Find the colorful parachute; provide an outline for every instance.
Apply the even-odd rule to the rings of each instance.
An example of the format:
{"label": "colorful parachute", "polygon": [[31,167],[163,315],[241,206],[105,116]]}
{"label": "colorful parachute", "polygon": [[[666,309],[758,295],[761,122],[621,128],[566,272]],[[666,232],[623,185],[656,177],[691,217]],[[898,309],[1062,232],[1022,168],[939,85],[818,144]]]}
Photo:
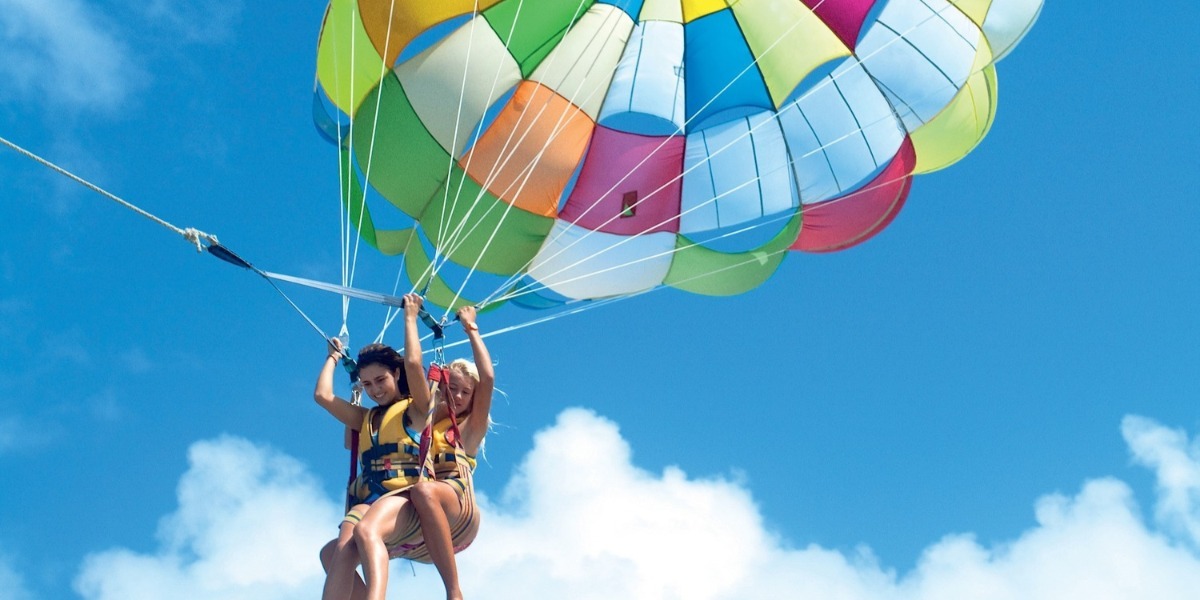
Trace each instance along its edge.
{"label": "colorful parachute", "polygon": [[[907,197],[912,175],[943,168],[967,154],[985,136],[996,111],[996,76],[993,63],[1013,48],[1036,19],[1042,0],[332,0],[319,40],[315,114],[320,131],[342,148],[347,208],[363,239],[388,254],[404,254],[408,277],[441,306],[481,300],[461,297],[443,265],[457,265],[457,281],[488,276],[496,286],[487,303],[506,300],[533,307],[625,295],[666,285],[711,296],[742,293],[766,281],[789,251],[826,252],[852,247],[879,232],[893,219]],[[402,213],[403,226],[383,230],[363,190],[373,190]]]}

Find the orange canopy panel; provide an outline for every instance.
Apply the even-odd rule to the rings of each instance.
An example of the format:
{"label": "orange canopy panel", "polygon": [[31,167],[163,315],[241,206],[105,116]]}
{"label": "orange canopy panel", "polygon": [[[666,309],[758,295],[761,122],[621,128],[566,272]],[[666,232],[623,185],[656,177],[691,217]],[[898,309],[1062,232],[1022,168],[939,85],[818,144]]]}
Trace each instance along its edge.
{"label": "orange canopy panel", "polygon": [[477,182],[503,201],[529,212],[546,217],[556,217],[560,197],[584,155],[595,123],[583,112],[560,95],[536,82],[523,81],[518,86],[509,102],[471,150],[459,160],[459,164]]}

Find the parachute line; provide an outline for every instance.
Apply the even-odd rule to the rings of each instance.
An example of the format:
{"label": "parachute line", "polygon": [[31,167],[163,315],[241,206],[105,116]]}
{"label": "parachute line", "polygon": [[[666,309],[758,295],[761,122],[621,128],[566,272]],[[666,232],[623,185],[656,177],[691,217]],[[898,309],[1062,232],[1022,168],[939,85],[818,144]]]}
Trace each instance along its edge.
{"label": "parachute line", "polygon": [[[414,290],[421,280],[430,283],[437,275],[445,261],[442,257],[442,249],[449,246],[462,228],[461,222],[452,233],[447,234],[449,226],[445,217],[449,196],[449,186],[447,185],[441,208],[442,217],[439,224],[439,239],[446,240],[441,244],[434,244],[434,257],[419,277],[412,282]],[[458,109],[453,141],[452,148],[457,147],[458,131],[458,122],[461,118],[461,112],[464,101],[470,52],[473,47],[473,35],[468,43],[468,60],[464,67],[464,75],[460,88]],[[463,178],[460,178],[458,189],[450,206],[452,214],[461,197],[463,180],[467,176],[464,168]],[[448,159],[447,172],[447,182],[452,177],[455,158],[452,152]],[[496,70],[489,95],[494,93],[499,80],[500,70]],[[479,13],[477,0],[474,5],[471,27],[474,28]],[[396,316],[389,314],[384,323],[380,336],[384,333]],[[504,43],[507,49],[508,39],[512,38],[517,22],[514,17],[513,25]],[[479,195],[468,210],[467,217],[473,211],[482,195]],[[516,15],[518,18],[524,2],[521,0],[517,5]],[[397,285],[404,268],[403,265],[398,272]],[[476,141],[482,132],[476,132]],[[471,155],[466,161],[469,167]]]}
{"label": "parachute line", "polygon": [[[478,222],[462,235],[463,228],[487,191],[507,165],[531,130],[527,127],[509,153],[516,127],[509,134],[499,153],[504,159],[494,163],[468,211],[455,229],[454,234],[446,241],[447,254],[453,254],[478,227]],[[456,303],[503,225],[514,205],[507,202],[504,210],[484,246],[470,267],[468,273],[459,286],[451,303],[451,307]],[[549,147],[550,143],[563,131],[563,119],[565,115],[560,114],[552,130],[552,134],[535,156],[525,166],[517,175],[520,181],[515,197],[519,197],[533,173],[534,168]],[[577,22],[584,2],[578,2],[571,19],[571,23]],[[530,124],[536,124],[545,112],[547,105],[543,105]],[[602,28],[598,28],[589,40],[586,48],[596,41]],[[547,68],[553,66],[560,54],[554,53],[547,64]],[[516,182],[514,180],[501,194],[505,196]],[[516,22],[514,18],[513,26],[510,30],[509,40],[515,31]],[[485,217],[496,207],[492,206],[484,213]],[[472,151],[468,157],[468,168],[474,153]],[[499,76],[498,70],[493,83],[493,90]],[[467,168],[463,169],[463,179],[467,176]],[[572,94],[572,103],[574,95],[580,91],[578,87]],[[461,179],[457,194],[462,192]],[[541,82],[536,82],[537,89],[541,87]],[[451,310],[448,306],[446,316]],[[524,5],[520,2],[518,8]],[[504,42],[507,48],[508,40]]]}
{"label": "parachute line", "polygon": [[[439,224],[439,239],[444,239],[448,250],[452,247],[456,247],[455,239],[461,232],[463,224],[480,203],[483,187],[468,209],[465,218],[454,229],[453,233],[449,233],[450,225],[445,217],[447,208],[449,193],[449,186],[447,186],[444,200],[441,207],[442,215]],[[474,46],[474,35],[469,35],[467,57],[464,61],[464,66],[455,125],[452,149],[457,148],[457,142],[463,106],[465,102],[465,94],[470,64],[470,56]],[[474,156],[474,145],[482,134],[482,128],[476,128],[471,146],[472,150],[468,152],[467,161],[455,193],[453,203],[449,208],[452,215],[462,197],[463,186],[471,161]],[[441,256],[441,246],[435,244],[435,255],[430,267],[429,281],[432,282],[433,278],[440,273],[441,267],[450,258]],[[507,51],[514,32],[524,4],[524,0],[520,0],[517,5],[516,11],[508,37],[504,41],[504,46]],[[498,63],[489,92],[489,98],[494,94],[499,81],[502,65]],[[453,167],[456,161],[452,153],[447,168],[447,182],[453,178]],[[458,301],[463,288],[459,287],[450,303],[450,308]],[[472,34],[478,17],[471,18]],[[478,0],[473,8],[478,15]],[[442,319],[447,317],[450,310],[449,306]],[[482,258],[482,251],[479,258]]]}
{"label": "parachute line", "polygon": [[[515,325],[502,328],[482,334],[484,338],[505,334],[542,324],[618,302],[628,300],[651,293],[658,292],[669,288],[665,286],[658,286],[629,294],[604,298],[592,301],[580,300],[572,300],[568,304],[583,303],[578,308],[562,311]],[[682,279],[678,283],[686,283],[717,275],[723,272],[741,267],[752,262],[758,262],[758,256],[744,261]],[[769,258],[788,251],[787,247],[779,250],[767,252],[762,255]],[[470,340],[462,340],[444,345],[449,348],[467,344]],[[523,294],[516,294],[512,297],[515,297]]]}
{"label": "parachute line", "polygon": [[[460,179],[453,201],[449,201],[449,184],[441,205],[441,218],[439,224],[439,239],[444,240],[442,244],[434,244],[434,255],[420,276],[413,281],[413,289],[422,281],[426,281],[426,287],[432,283],[447,259],[442,257],[442,248],[455,246],[454,241],[462,229],[464,223],[459,223],[452,233],[448,231],[450,226],[445,217],[448,203],[453,214],[462,195],[462,185],[474,153],[467,156],[467,164]],[[464,65],[464,74],[461,82],[457,115],[451,150],[457,147],[462,110],[465,99],[465,91],[470,62],[469,58],[473,48],[474,36],[470,35],[468,42],[467,60]],[[513,35],[525,0],[520,0],[508,36],[504,42],[506,50]],[[389,311],[378,337],[381,339],[397,315]],[[452,151],[447,164],[447,182],[452,179],[455,158]],[[498,84],[501,70],[499,66],[493,76],[493,80],[489,92],[489,97],[493,95]],[[471,25],[473,33],[479,12],[476,0],[472,13]],[[482,192],[468,208],[464,221],[472,213],[482,197]],[[397,287],[405,267],[401,266],[397,274]],[[476,131],[472,145],[479,139],[483,131]],[[451,304],[456,302],[461,291],[461,287]],[[443,316],[443,320],[448,316],[448,312]]]}
{"label": "parachute line", "polygon": [[[687,120],[653,150],[627,173],[616,182],[581,213],[580,218],[587,214],[599,204],[603,198],[607,197],[644,164],[665,147],[670,140],[676,137],[684,131],[688,125],[719,97],[730,89],[735,81],[757,65],[760,59],[776,47],[799,23],[795,23],[784,32],[759,56],[752,60],[750,64],[734,77],[705,104],[701,108],[696,110],[692,118]],[[756,126],[752,127],[745,133],[728,143],[715,153],[709,153],[695,165],[681,173],[648,194],[639,198],[630,207],[635,208],[679,180],[685,175],[705,164],[751,134],[758,128],[775,120],[765,120]],[[864,59],[868,59],[899,40],[903,39],[908,42],[906,35],[911,33],[939,14],[934,8],[929,7],[933,13],[916,23],[903,34],[899,34],[865,57],[855,59],[861,64]],[[594,228],[589,229],[577,239],[545,258],[549,260],[555,258],[589,237],[602,227],[611,223],[617,219],[620,215],[614,215]],[[484,300],[484,304],[488,303],[498,293],[514,284],[520,279],[532,264],[532,258],[520,269]],[[864,128],[860,127],[856,130],[807,153],[803,157],[809,156],[817,151],[822,150],[841,140],[846,139],[849,135],[862,132]],[[807,97],[837,79],[838,75],[832,75],[828,80],[822,82],[804,94],[800,99]],[[627,241],[640,237],[645,232],[639,232],[626,237],[618,245],[623,244]],[[788,104],[783,110],[798,109],[799,99]],[[565,232],[561,232],[543,245],[549,246],[559,239]],[[951,84],[938,89],[940,91],[953,86],[952,81]],[[876,119],[875,123],[883,122],[887,117]],[[716,199],[711,199],[702,204],[708,205]],[[573,266],[577,266],[585,261],[581,260],[576,262]],[[943,11],[954,7],[949,3]],[[872,81],[877,81],[872,76]],[[794,159],[789,163],[795,163]]]}
{"label": "parachute line", "polygon": [[[334,150],[337,154],[339,193],[339,235],[341,278],[342,286],[348,286],[350,281],[349,250],[351,235],[361,236],[360,230],[351,234],[350,211],[352,204],[354,174],[351,161],[343,161],[341,153],[348,143],[339,125],[336,129],[337,135],[337,146]],[[340,58],[341,48],[339,44],[333,44],[334,59],[333,63],[335,90],[335,96],[342,97],[342,85],[341,66],[343,62]],[[342,312],[341,332],[348,336],[349,298],[343,295],[341,304]],[[350,22],[350,74],[355,70],[354,29]],[[352,141],[354,127],[353,116],[347,113],[348,125],[347,133]],[[350,76],[350,85],[353,86],[354,76]],[[353,97],[353,87],[349,91]]]}
{"label": "parachute line", "polygon": [[[851,137],[861,137],[865,145],[866,150],[870,153],[869,162],[863,161],[868,170],[872,164],[877,169],[881,167],[881,147],[877,147],[871,143],[871,138],[867,132],[868,128],[889,122],[894,122],[901,134],[911,131],[913,127],[906,127],[902,124],[911,117],[923,123],[931,118],[927,110],[923,117],[916,112],[921,105],[921,100],[930,97],[939,95],[947,89],[959,90],[966,88],[972,77],[990,67],[996,61],[994,57],[982,64],[978,64],[966,71],[965,77],[960,75],[961,81],[956,83],[934,56],[924,53],[917,45],[912,42],[912,33],[934,19],[939,19],[948,26],[960,38],[973,48],[979,49],[979,44],[986,44],[986,37],[978,43],[973,43],[954,24],[945,14],[947,10],[962,10],[950,2],[939,8],[936,8],[923,0],[919,1],[929,12],[923,17],[915,15],[909,22],[914,23],[901,33],[886,22],[882,21],[876,22],[881,28],[891,32],[894,36],[889,39],[882,39],[875,49],[864,55],[851,54],[845,64],[854,66],[850,70],[835,72],[820,81],[797,98],[785,103],[784,108],[771,114],[771,118],[766,119],[756,125],[748,118],[746,131],[714,152],[707,153],[694,164],[686,170],[647,194],[639,194],[628,207],[630,210],[635,209],[642,203],[656,197],[658,193],[667,190],[671,185],[676,184],[686,175],[702,165],[711,169],[712,162],[724,152],[748,137],[752,142],[752,148],[755,153],[760,151],[758,147],[753,145],[754,135],[758,128],[769,123],[778,124],[781,115],[786,114],[786,110],[797,110],[809,128],[812,139],[819,145],[813,149],[811,145],[805,144],[811,148],[800,155],[796,155],[791,147],[784,147],[788,159],[781,165],[763,172],[755,159],[755,176],[750,179],[731,189],[727,189],[720,194],[696,204],[679,214],[670,216],[672,220],[706,206],[710,206],[718,200],[745,188],[757,182],[761,189],[763,185],[763,179],[769,175],[788,168],[796,168],[797,161],[813,156],[816,152],[821,152],[828,169],[833,185],[840,194],[846,194],[842,181],[847,175],[835,169],[828,149],[839,142]],[[456,223],[450,223],[446,217],[448,208],[450,214],[459,214],[458,203],[462,201],[467,201],[463,198],[466,194],[464,187],[465,180],[470,164],[474,157],[474,145],[480,138],[484,132],[484,127],[475,127],[473,136],[474,140],[468,148],[472,148],[465,158],[465,165],[457,189],[451,201],[449,187],[454,184],[448,180],[453,179],[454,165],[457,161],[452,150],[447,170],[447,183],[445,187],[441,209],[442,213],[442,218],[438,225],[438,240],[433,244],[434,258],[424,269],[424,274],[419,278],[413,281],[414,286],[417,286],[428,277],[429,283],[436,277],[451,259],[450,257],[460,253],[462,247],[472,239],[481,239],[482,235],[473,237],[478,229],[484,226],[485,220],[474,213],[480,210],[480,205],[491,186],[505,173],[517,171],[506,187],[503,193],[498,194],[502,199],[509,198],[508,193],[517,188],[515,197],[519,198],[532,177],[537,173],[537,166],[559,135],[566,131],[571,118],[567,111],[561,112],[553,126],[549,128],[549,136],[542,142],[541,147],[531,159],[518,171],[516,167],[509,169],[509,164],[516,157],[520,147],[530,134],[529,126],[525,122],[529,114],[522,110],[518,118],[523,127],[514,127],[508,132],[507,137],[492,163],[474,199],[466,209],[465,216],[455,219]],[[925,94],[913,94],[907,97],[893,92],[887,85],[885,81],[881,81],[871,74],[866,63],[873,57],[886,49],[890,46],[901,41],[925,58],[925,62],[938,71],[946,81],[945,85],[939,86],[932,90],[926,87],[922,90],[930,90]],[[541,282],[552,280],[553,276],[568,271],[575,273],[581,272],[574,268],[589,261],[589,260],[638,238],[665,224],[670,221],[662,221],[658,225],[644,228],[637,232],[623,237],[616,243],[579,260],[548,275],[538,273],[538,281],[533,285],[514,289],[515,284],[523,277],[527,275],[530,267],[538,260],[550,260],[561,255],[588,237],[593,233],[602,229],[604,225],[614,222],[621,215],[613,215],[596,227],[588,226],[581,236],[569,243],[563,243],[557,250],[551,251],[547,248],[555,242],[561,239],[565,232],[559,231],[548,237],[543,242],[542,248],[546,250],[546,255],[539,253],[527,261],[519,268],[512,272],[506,281],[489,294],[479,305],[481,307],[497,303],[523,295],[550,288],[550,286]],[[586,208],[580,216],[581,217],[590,213],[600,205],[602,201],[627,180],[643,165],[655,157],[672,139],[684,134],[688,125],[697,119],[709,107],[731,89],[734,83],[746,73],[752,70],[778,46],[800,23],[793,23],[764,50],[756,53],[748,65],[741,72],[734,76],[701,107],[694,112],[692,117],[679,126],[654,149],[610,187],[608,191],[600,195],[594,200],[590,204],[580,203],[581,207],[586,204]],[[806,114],[806,109],[799,105],[801,101],[824,89],[833,84],[836,93],[841,99],[853,121],[850,126],[856,128],[841,134],[837,139],[826,140],[820,139],[810,115]],[[783,215],[765,220],[758,218],[753,224],[735,231],[725,233],[708,240],[713,241],[753,230],[786,219],[791,219],[799,217],[808,209],[817,209],[830,206],[839,202],[856,197],[860,194],[902,181],[910,179],[913,175],[912,171],[907,171],[902,175],[892,178],[886,181],[869,183],[867,187],[856,190],[846,195],[840,195],[827,201],[819,201],[804,205],[803,199],[798,199],[796,210],[783,213]],[[849,74],[861,74],[879,89],[881,95],[880,102],[881,110],[888,113],[864,124],[864,118],[869,114],[855,106],[848,100],[842,85],[839,85],[839,79]],[[457,302],[482,262],[483,258],[491,251],[491,246],[501,231],[511,210],[516,204],[515,200],[511,201],[506,201],[498,220],[494,216],[492,220],[494,225],[488,228],[492,229],[481,248],[477,253],[472,250],[471,254],[477,254],[474,258],[465,277],[455,291],[453,299],[447,307],[447,316]],[[467,59],[463,66],[463,77],[460,83],[460,94],[456,116],[456,122],[454,127],[452,149],[457,147],[461,132],[461,122],[466,99],[465,91],[467,83],[467,78],[471,69],[470,58],[474,49],[474,36],[472,35],[467,46]],[[653,256],[636,259],[615,267],[610,266],[566,280],[571,281],[607,272],[624,267],[635,265],[640,262],[676,252],[690,246],[682,244],[673,249],[660,252]],[[575,38],[575,42],[584,42],[585,53],[578,56],[586,55],[586,51],[601,37],[601,32],[605,30],[610,22],[606,16],[600,27],[592,33],[590,39],[586,40],[580,36]],[[522,16],[523,0],[516,5],[517,9],[511,21],[512,25],[508,35],[502,41],[506,49],[513,40],[514,32],[518,25],[518,17]],[[563,96],[574,105],[578,106],[577,97],[584,95],[583,80],[568,95],[564,95],[562,90],[552,90],[553,93]],[[566,30],[556,35],[567,36],[576,27],[583,3],[579,3]],[[548,105],[544,104],[532,117],[532,123],[539,123],[545,116]],[[755,261],[760,260],[764,256],[773,256],[783,251],[754,251]],[[502,67],[496,69],[490,92],[493,96],[498,85]],[[800,191],[797,186],[802,185],[794,177],[788,177],[791,189],[798,195]],[[479,15],[479,4],[476,0],[472,17],[472,27],[474,27]],[[483,212],[483,217],[486,217],[494,211],[499,203],[491,203]],[[563,53],[554,51],[545,65],[552,65],[554,60],[558,60]],[[606,92],[599,87],[593,85],[590,93],[585,94],[589,100],[597,92]],[[581,59],[577,57],[575,63],[567,68],[567,72],[574,72]],[[396,316],[395,314],[390,314],[384,325],[385,330]],[[824,0],[808,8],[814,12],[824,4]],[[546,85],[546,89],[551,89],[548,85],[534,80],[528,81],[537,86]],[[760,206],[759,211],[765,217],[768,209]],[[606,14],[620,16],[619,11],[614,11]],[[670,286],[660,286],[645,291],[650,291]],[[729,267],[723,267],[713,272],[725,271]],[[902,93],[906,92],[904,86],[898,86]],[[403,270],[398,272],[397,287],[399,284],[399,276]],[[567,314],[573,314],[579,311],[571,310]],[[575,300],[568,300],[566,304],[570,305]],[[626,296],[640,295],[644,291]],[[517,129],[524,129],[518,136]],[[760,192],[760,203],[764,200]],[[675,281],[671,284],[682,283],[682,281]],[[389,24],[389,36],[391,32],[391,24]],[[565,283],[565,281],[557,281],[553,283]],[[538,323],[549,319],[539,319]],[[701,277],[698,275],[687,280]],[[897,200],[901,200],[903,196],[898,196]],[[854,187],[847,183],[847,187]],[[901,111],[905,112],[902,118]],[[911,94],[911,89],[907,93]],[[886,109],[890,107],[890,112]],[[543,132],[547,129],[543,127]],[[373,130],[372,135],[376,135]],[[709,143],[706,138],[705,143]]]}
{"label": "parachute line", "polygon": [[[401,297],[271,272],[261,271],[247,263],[245,266],[265,278],[283,281],[395,308],[401,306],[403,301]],[[747,260],[683,279],[678,283],[684,283],[710,276],[753,262],[757,262],[764,256],[770,257],[788,251],[784,248],[778,251],[758,252]],[[820,204],[822,208],[876,189],[883,188],[909,177],[905,175],[886,180],[856,191],[844,197],[840,197]],[[784,214],[717,236],[714,240],[721,239],[745,233],[764,226],[794,218],[794,215]],[[626,267],[660,256],[670,254],[680,249],[674,249],[656,255],[633,260],[623,264],[578,276],[564,282],[580,280],[609,271]],[[506,294],[487,303],[481,303],[480,307],[510,300],[548,288],[537,286]],[[587,303],[591,305],[629,298],[665,288],[661,286],[630,294],[596,301],[570,300],[565,304]],[[549,321],[556,317],[534,319],[533,324]],[[497,331],[490,334],[523,328],[528,324]],[[740,188],[752,184],[754,179],[743,183]],[[581,310],[574,309],[566,312],[571,315]]]}
{"label": "parachute line", "polygon": [[[456,161],[454,154],[457,145],[467,84],[475,38],[474,33],[479,13],[477,0],[473,5],[473,15],[470,21],[470,29],[466,56],[463,62],[463,76],[461,82],[451,147],[448,159],[446,180],[451,181],[453,174],[453,167]],[[446,239],[446,234],[449,226],[446,219],[446,211],[449,198],[450,189],[447,185],[441,206],[441,217],[439,221],[439,239]],[[432,281],[437,272],[436,266],[441,258],[441,248],[434,244],[434,256],[430,264],[432,269],[428,281]],[[451,209],[451,215],[461,196],[462,184],[461,179]],[[492,87],[489,92],[489,98],[494,91],[499,79],[500,71],[499,66],[494,75]],[[518,18],[524,2],[520,0],[517,6],[517,14]],[[507,40],[504,47],[507,49]],[[468,164],[471,159],[468,155]],[[514,18],[514,29],[516,21]],[[466,172],[464,168],[464,178]]]}
{"label": "parachute line", "polygon": [[[443,256],[442,249],[446,248],[448,254],[455,252],[459,244],[455,242],[462,232],[465,222],[475,210],[483,196],[483,191],[473,200],[461,222],[450,231],[451,226],[445,217],[448,204],[453,214],[462,196],[463,186],[474,152],[468,154],[466,163],[453,200],[449,199],[449,185],[447,185],[441,208],[441,218],[439,224],[438,239],[444,241],[440,244],[434,244],[434,256],[420,276],[413,281],[414,288],[422,281],[426,281],[426,288],[438,274],[448,258]],[[474,39],[472,34],[468,41],[467,59],[464,65],[464,74],[461,82],[456,121],[451,149],[456,148],[463,105],[465,101],[465,91]],[[508,35],[503,42],[506,49],[516,30],[524,0],[519,0],[512,24]],[[379,335],[380,340],[397,316],[390,308]],[[499,81],[501,68],[498,64],[489,91],[489,97],[493,96]],[[453,174],[453,167],[456,160],[452,152],[448,158],[447,173],[447,181],[451,181]],[[472,11],[471,25],[473,33],[479,13],[477,0]],[[449,306],[453,306],[461,295],[462,288],[460,286]],[[482,130],[477,130],[471,143],[472,147],[482,134]],[[397,275],[397,287],[404,269],[402,265]],[[443,322],[448,316],[449,309],[442,317]],[[497,232],[503,223],[503,218],[497,226]],[[494,178],[489,174],[487,185]],[[574,16],[578,16],[579,4]],[[474,231],[474,226],[467,235]]]}
{"label": "parachute line", "polygon": [[[375,108],[373,116],[367,164],[364,175],[365,180],[370,182],[370,172],[374,165],[373,159],[378,128],[383,87],[382,82],[377,86]],[[348,285],[353,286],[356,271],[358,254],[362,239],[361,232],[362,224],[366,214],[365,206],[366,196],[371,185],[363,185],[363,207],[360,212],[356,229],[355,243],[350,265]],[[384,53],[386,57],[390,52],[390,46],[395,5],[393,2],[389,8],[389,26],[385,36]],[[353,144],[353,137],[350,143]]]}

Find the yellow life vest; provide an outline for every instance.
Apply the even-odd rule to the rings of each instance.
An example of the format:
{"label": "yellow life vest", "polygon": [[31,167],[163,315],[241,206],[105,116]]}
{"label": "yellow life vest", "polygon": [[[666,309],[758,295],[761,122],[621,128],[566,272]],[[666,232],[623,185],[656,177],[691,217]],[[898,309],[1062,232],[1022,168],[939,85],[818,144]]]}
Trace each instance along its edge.
{"label": "yellow life vest", "polygon": [[[360,501],[370,502],[386,493],[407,488],[419,481],[420,471],[419,456],[420,452],[419,443],[409,432],[410,423],[406,412],[413,399],[406,398],[389,405],[373,407],[365,413],[359,432],[360,473],[350,488],[351,495]],[[374,417],[378,411],[383,411],[378,429],[372,427]]]}
{"label": "yellow life vest", "polygon": [[452,422],[449,418],[445,418],[434,425],[429,460],[432,464],[433,477],[438,480],[466,478],[476,467],[476,459],[466,453],[461,441],[458,437],[458,431],[452,427]]}

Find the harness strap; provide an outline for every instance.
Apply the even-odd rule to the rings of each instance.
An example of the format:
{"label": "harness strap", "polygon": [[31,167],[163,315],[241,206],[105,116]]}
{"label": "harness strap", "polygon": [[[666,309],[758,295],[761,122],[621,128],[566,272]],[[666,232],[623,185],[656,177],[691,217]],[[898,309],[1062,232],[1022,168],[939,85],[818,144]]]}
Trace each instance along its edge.
{"label": "harness strap", "polygon": [[[433,436],[433,415],[436,403],[431,401],[430,411],[422,437],[420,449],[419,462],[421,466],[421,478],[428,478],[433,477],[433,463],[449,460],[456,460],[456,453],[446,453],[435,457],[430,455]],[[449,393],[449,370],[443,366],[433,363],[429,367],[428,378],[434,390],[441,389],[444,397]],[[455,412],[449,401],[446,400],[451,426],[447,436],[458,449],[462,448],[461,434],[459,429]]]}
{"label": "harness strap", "polygon": [[408,468],[397,470],[383,470],[367,472],[363,472],[363,479],[368,489],[377,496],[385,494],[391,491],[383,485],[384,481],[397,478],[401,476],[410,477],[415,477],[419,475],[419,469],[413,468]]}
{"label": "harness strap", "polygon": [[407,477],[416,476],[420,471],[416,468],[405,468],[401,469],[382,469],[369,471],[363,473],[362,478],[368,482],[381,482],[388,479],[392,479],[402,475]]}
{"label": "harness strap", "polygon": [[398,453],[402,453],[414,456],[420,456],[420,450],[409,446],[402,446],[396,443],[384,444],[370,448],[362,452],[362,463],[365,465],[370,461],[376,460],[383,456]]}
{"label": "harness strap", "polygon": [[[345,428],[346,433],[349,437],[348,441],[349,451],[350,471],[347,485],[346,502],[346,509],[348,512],[355,502],[353,491],[358,475],[358,467],[359,431],[349,427]],[[358,384],[356,375],[352,379],[352,390],[351,403],[355,406],[361,406],[361,398],[362,390],[361,385]],[[343,354],[343,361],[349,358]]]}
{"label": "harness strap", "polygon": [[[447,404],[449,416],[451,423],[451,430],[454,434],[454,438],[453,442],[456,448],[461,448],[461,432],[459,431],[456,414],[448,399]],[[444,391],[443,395],[449,394],[449,368],[441,368],[439,373],[440,377],[440,385]]]}
{"label": "harness strap", "polygon": [[346,507],[347,512],[354,503],[353,488],[358,476],[357,470],[358,464],[359,431],[347,428],[350,436],[350,476],[347,484]]}

